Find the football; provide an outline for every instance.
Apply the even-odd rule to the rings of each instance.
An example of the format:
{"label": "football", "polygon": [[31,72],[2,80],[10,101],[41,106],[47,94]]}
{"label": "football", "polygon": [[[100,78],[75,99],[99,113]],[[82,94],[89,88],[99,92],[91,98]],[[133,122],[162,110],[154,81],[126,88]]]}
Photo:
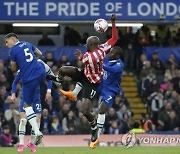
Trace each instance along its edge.
{"label": "football", "polygon": [[97,32],[101,33],[105,32],[108,28],[108,24],[106,20],[104,19],[97,19],[94,23],[94,28]]}

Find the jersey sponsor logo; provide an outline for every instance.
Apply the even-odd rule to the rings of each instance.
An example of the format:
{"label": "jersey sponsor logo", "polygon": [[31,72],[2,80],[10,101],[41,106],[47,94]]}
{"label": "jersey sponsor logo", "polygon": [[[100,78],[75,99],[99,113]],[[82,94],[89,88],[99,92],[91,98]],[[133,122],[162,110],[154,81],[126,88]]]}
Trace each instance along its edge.
{"label": "jersey sponsor logo", "polygon": [[104,71],[103,78],[103,80],[106,80],[107,78],[107,71]]}

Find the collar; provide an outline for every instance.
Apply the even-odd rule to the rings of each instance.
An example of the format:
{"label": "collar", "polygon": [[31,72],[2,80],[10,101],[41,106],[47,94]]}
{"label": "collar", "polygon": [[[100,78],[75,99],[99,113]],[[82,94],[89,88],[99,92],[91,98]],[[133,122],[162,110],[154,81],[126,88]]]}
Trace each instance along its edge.
{"label": "collar", "polygon": [[111,62],[117,62],[117,60],[110,60],[112,61],[108,61]]}
{"label": "collar", "polygon": [[14,44],[16,45],[21,42],[19,41]]}

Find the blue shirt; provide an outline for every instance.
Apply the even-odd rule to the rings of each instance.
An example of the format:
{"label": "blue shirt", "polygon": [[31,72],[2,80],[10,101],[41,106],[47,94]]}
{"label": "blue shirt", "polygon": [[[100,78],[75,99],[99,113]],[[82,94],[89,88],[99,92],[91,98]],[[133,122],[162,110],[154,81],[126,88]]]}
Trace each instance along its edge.
{"label": "blue shirt", "polygon": [[119,59],[118,60],[108,61],[110,60],[105,60],[103,65],[104,71],[103,78],[101,82],[100,87],[98,88],[101,92],[102,89],[104,91],[109,90],[116,93],[116,94],[120,93],[121,89],[120,85],[121,81],[122,74],[123,72],[124,66],[123,62]]}
{"label": "blue shirt", "polygon": [[25,83],[33,80],[41,76],[45,71],[44,67],[37,62],[37,59],[34,53],[34,50],[37,48],[30,44],[31,43],[20,41],[22,42],[17,42],[10,50],[9,52],[11,61],[16,62],[17,66],[19,67],[20,71],[19,75],[22,80],[23,83]]}

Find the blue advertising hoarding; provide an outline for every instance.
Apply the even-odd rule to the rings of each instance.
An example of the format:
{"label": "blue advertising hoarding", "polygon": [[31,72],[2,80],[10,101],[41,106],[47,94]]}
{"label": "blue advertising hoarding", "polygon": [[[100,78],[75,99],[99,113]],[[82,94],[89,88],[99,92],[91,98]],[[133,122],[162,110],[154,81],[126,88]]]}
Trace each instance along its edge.
{"label": "blue advertising hoarding", "polygon": [[180,0],[132,0],[74,0],[0,0],[0,20],[31,20],[62,21],[80,21],[84,20],[88,21],[92,21],[98,18],[110,19],[108,18],[112,13],[116,13],[118,17],[118,20],[125,21],[154,21],[159,20],[161,14],[165,15],[165,20],[170,21],[174,21],[175,16],[180,15]]}

